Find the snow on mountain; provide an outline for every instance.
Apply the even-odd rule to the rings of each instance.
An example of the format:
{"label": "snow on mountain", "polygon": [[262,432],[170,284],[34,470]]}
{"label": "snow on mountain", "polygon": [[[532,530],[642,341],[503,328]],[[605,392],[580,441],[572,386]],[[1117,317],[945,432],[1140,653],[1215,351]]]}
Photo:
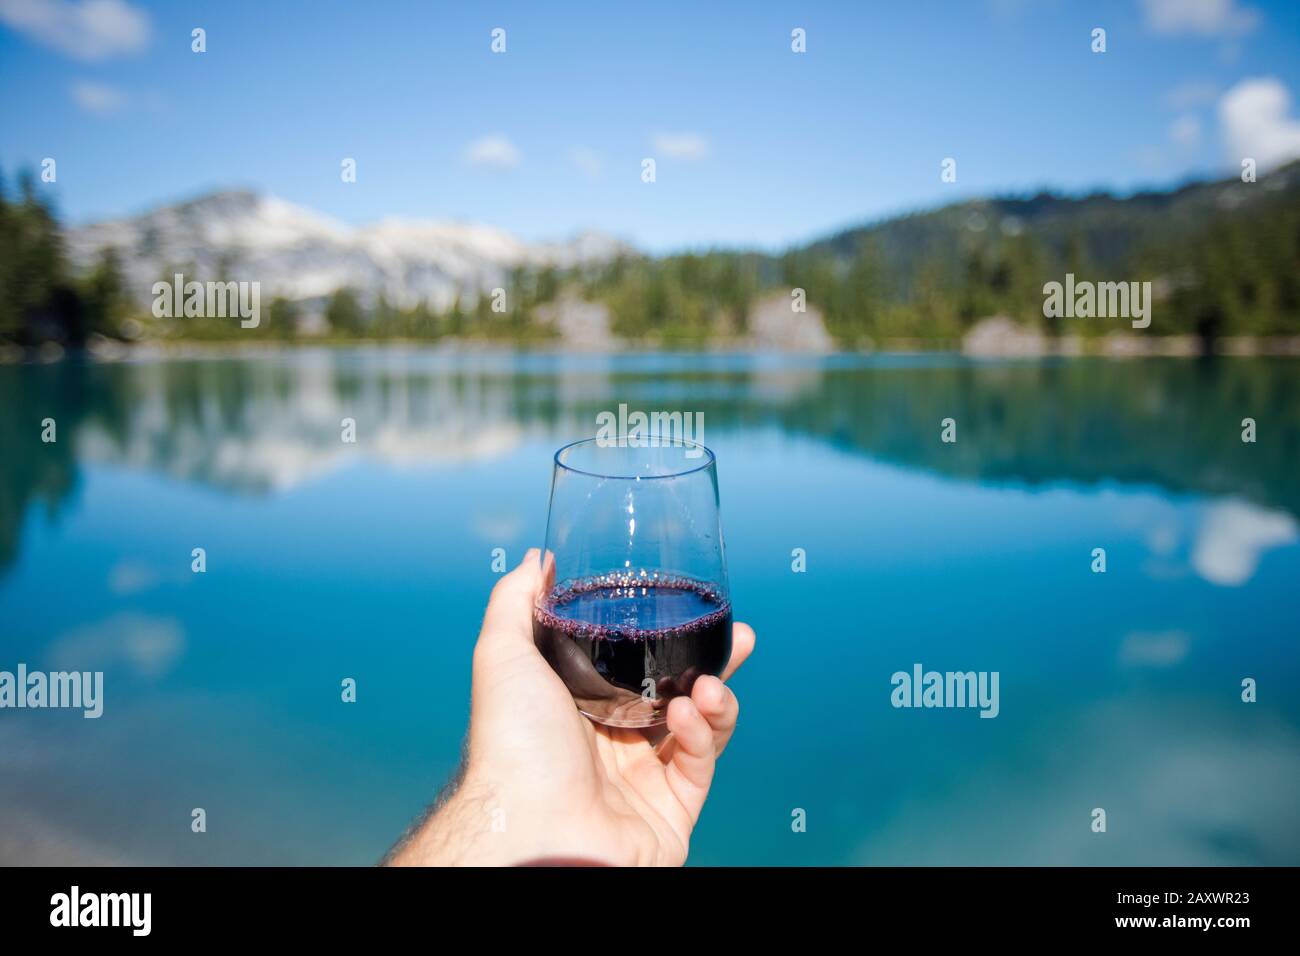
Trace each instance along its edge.
{"label": "snow on mountain", "polygon": [[278,295],[297,300],[320,300],[342,287],[352,288],[370,303],[383,294],[391,304],[410,308],[423,301],[436,309],[446,308],[457,294],[472,300],[478,293],[505,284],[510,270],[517,266],[568,266],[605,261],[633,250],[619,240],[590,231],[563,242],[527,243],[502,230],[478,224],[389,218],[355,229],[279,199],[247,191],[226,191],[154,210],[133,218],[98,223],[67,231],[65,239],[74,266],[87,269],[107,246],[117,248],[128,287],[143,305],[152,301],[152,283],[181,272],[188,281],[218,279],[261,282],[263,301]]}

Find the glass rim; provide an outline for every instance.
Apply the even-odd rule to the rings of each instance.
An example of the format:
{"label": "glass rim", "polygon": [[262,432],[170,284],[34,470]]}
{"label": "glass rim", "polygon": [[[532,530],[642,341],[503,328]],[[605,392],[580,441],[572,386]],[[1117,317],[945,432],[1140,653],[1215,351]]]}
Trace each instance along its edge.
{"label": "glass rim", "polygon": [[[669,447],[698,448],[704,452],[703,462],[685,469],[667,474],[643,475],[611,474],[589,471],[564,463],[561,458],[566,452],[579,446],[592,445],[603,448],[600,437],[592,437],[571,442],[559,448],[553,456],[555,467],[571,473],[600,479],[632,481],[642,481],[677,478],[683,477],[714,466],[716,462],[716,457],[712,450],[701,443],[686,439],[675,438],[667,439],[655,437],[646,440],[652,442],[645,447]],[[612,447],[638,447],[613,445]]]}

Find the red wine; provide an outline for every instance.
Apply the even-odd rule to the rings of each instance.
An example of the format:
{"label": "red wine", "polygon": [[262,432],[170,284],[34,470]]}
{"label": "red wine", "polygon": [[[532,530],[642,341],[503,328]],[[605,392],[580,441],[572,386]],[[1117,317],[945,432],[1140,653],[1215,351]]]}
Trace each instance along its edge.
{"label": "red wine", "polygon": [[536,645],[565,683],[583,713],[601,723],[625,727],[645,727],[663,723],[670,699],[688,693],[700,675],[721,675],[731,653],[732,612],[729,601],[713,586],[684,577],[644,573],[637,575],[604,575],[558,586],[534,615],[534,638]]}

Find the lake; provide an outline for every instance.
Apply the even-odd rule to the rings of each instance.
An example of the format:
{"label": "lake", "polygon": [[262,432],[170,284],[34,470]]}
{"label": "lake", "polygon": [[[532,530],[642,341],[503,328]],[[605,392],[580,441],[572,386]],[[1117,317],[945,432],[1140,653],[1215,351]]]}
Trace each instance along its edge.
{"label": "lake", "polygon": [[[104,716],[88,721],[76,710],[0,710],[0,863],[363,864],[375,862],[456,767],[467,714],[470,653],[501,547],[511,565],[542,540],[554,449],[595,433],[598,413],[628,408],[703,413],[703,441],[716,451],[734,611],[758,631],[758,652],[734,680],[742,718],[691,846],[695,864],[1300,864],[1300,362],[1294,359],[969,361],[956,356],[525,355],[380,348],[0,367],[0,668],[103,670]],[[975,708],[894,708],[892,674],[923,669],[998,673],[998,716],[983,720]],[[340,680],[356,680],[357,702],[341,701]],[[207,833],[190,832],[195,807],[206,810]],[[191,572],[193,549],[204,548],[206,572]],[[341,440],[342,419],[354,419],[356,443]],[[1242,442],[1244,418],[1255,419],[1256,441]]]}

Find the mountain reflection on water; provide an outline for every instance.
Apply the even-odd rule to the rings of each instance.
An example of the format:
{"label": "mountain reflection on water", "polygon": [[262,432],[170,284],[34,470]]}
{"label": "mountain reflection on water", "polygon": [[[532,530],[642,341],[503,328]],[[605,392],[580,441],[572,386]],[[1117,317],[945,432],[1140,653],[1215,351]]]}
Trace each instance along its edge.
{"label": "mountain reflection on water", "polygon": [[[1300,516],[1300,378],[1291,359],[1253,359],[972,363],[945,356],[766,360],[737,356],[587,356],[303,351],[256,358],[0,367],[0,406],[13,410],[0,424],[0,446],[8,450],[0,476],[0,564],[12,561],[19,522],[33,500],[55,511],[75,485],[78,461],[131,466],[249,494],[294,487],[360,453],[393,466],[491,459],[531,437],[562,443],[595,432],[597,413],[619,407],[703,412],[708,436],[773,429],[814,439],[857,455],[974,481],[1152,484],[1167,491],[1235,495]],[[56,420],[61,441],[38,447],[40,418]],[[942,418],[958,420],[961,439],[951,445],[937,441]],[[1263,441],[1240,442],[1241,419],[1259,418]],[[340,441],[340,421],[349,417],[359,423],[356,446]]]}

